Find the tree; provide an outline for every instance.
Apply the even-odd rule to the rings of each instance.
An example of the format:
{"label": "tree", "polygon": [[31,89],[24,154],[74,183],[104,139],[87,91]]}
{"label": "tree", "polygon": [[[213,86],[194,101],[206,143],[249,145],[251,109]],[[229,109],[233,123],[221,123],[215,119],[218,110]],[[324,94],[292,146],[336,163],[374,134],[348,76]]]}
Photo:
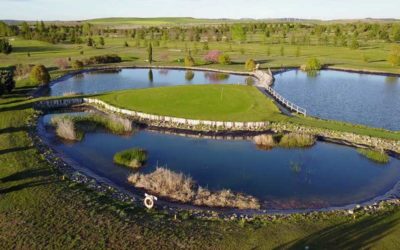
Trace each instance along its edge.
{"label": "tree", "polygon": [[360,46],[358,41],[354,36],[353,38],[349,44],[349,48],[352,49],[358,49]]}
{"label": "tree", "polygon": [[296,49],[296,57],[300,57],[301,53],[301,49],[299,45]]}
{"label": "tree", "polygon": [[285,49],[282,45],[280,48],[280,55],[283,56],[285,55]]}
{"label": "tree", "polygon": [[392,28],[392,41],[395,42],[400,42],[400,25],[394,25]]}
{"label": "tree", "polygon": [[231,64],[231,60],[229,56],[230,55],[225,54],[221,54],[218,59],[218,62],[222,65],[227,65]]}
{"label": "tree", "polygon": [[13,78],[13,74],[11,71],[3,70],[5,71],[0,71],[0,96],[2,96],[5,92],[10,93],[15,87],[15,82]]}
{"label": "tree", "polygon": [[99,43],[101,47],[102,45],[102,48],[105,44],[104,38],[103,37],[99,37]]}
{"label": "tree", "polygon": [[394,45],[392,48],[388,58],[388,62],[393,66],[400,66],[400,45]]}
{"label": "tree", "polygon": [[9,54],[12,52],[12,46],[7,39],[0,39],[0,53]]}
{"label": "tree", "polygon": [[305,65],[302,66],[302,69],[305,71],[317,71],[322,69],[322,65],[320,61],[316,58],[310,58]]}
{"label": "tree", "polygon": [[233,40],[236,40],[240,42],[245,42],[246,40],[246,33],[244,27],[240,24],[234,24],[236,25],[232,25],[230,30],[231,34]]}
{"label": "tree", "polygon": [[245,63],[245,69],[248,71],[254,71],[256,68],[256,62],[252,59],[248,59]]}
{"label": "tree", "polygon": [[129,45],[127,41],[124,42],[124,47],[129,47]]}
{"label": "tree", "polygon": [[34,83],[39,84],[47,85],[50,81],[50,76],[48,71],[44,65],[37,65],[33,67],[30,75],[31,79]]}
{"label": "tree", "polygon": [[193,67],[195,64],[195,62],[191,54],[191,53],[190,49],[188,53],[185,57],[185,60],[184,61],[185,67]]}
{"label": "tree", "polygon": [[92,38],[90,36],[87,41],[87,46],[92,47],[94,46],[94,42]]}
{"label": "tree", "polygon": [[148,61],[151,65],[153,61],[153,52],[152,43],[149,43],[148,46],[147,51],[147,55]]}

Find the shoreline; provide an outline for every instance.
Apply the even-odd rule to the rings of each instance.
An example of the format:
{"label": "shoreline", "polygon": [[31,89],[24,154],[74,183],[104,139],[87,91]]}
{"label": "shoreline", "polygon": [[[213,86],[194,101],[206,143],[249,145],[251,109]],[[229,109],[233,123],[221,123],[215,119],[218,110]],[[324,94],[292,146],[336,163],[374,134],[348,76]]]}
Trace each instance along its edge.
{"label": "shoreline", "polygon": [[[163,211],[174,214],[181,211],[188,211],[201,219],[220,218],[226,219],[235,216],[237,220],[240,217],[245,216],[251,219],[260,216],[266,217],[300,215],[306,216],[311,213],[320,213],[324,214],[335,213],[352,214],[356,211],[370,211],[374,212],[379,210],[383,204],[390,204],[400,206],[400,199],[393,197],[399,197],[400,180],[393,188],[373,198],[356,203],[349,204],[341,206],[332,206],[320,208],[281,209],[275,208],[262,208],[258,210],[251,210],[247,209],[243,210],[232,208],[207,207],[190,204],[175,202],[167,198],[161,198],[157,203],[157,207]],[[108,192],[113,189],[111,196],[119,201],[129,202],[134,206],[138,206],[143,207],[141,200],[145,191],[132,186],[132,190],[127,190],[126,188],[112,182],[108,181],[106,177],[101,177],[94,173],[90,173],[87,171],[82,171],[83,168],[71,163],[72,160],[65,160],[64,155],[52,148],[39,134],[39,126],[44,126],[39,124],[40,116],[36,116],[34,120],[33,128],[29,134],[33,140],[36,147],[44,154],[47,161],[51,164],[71,181],[100,192]]]}

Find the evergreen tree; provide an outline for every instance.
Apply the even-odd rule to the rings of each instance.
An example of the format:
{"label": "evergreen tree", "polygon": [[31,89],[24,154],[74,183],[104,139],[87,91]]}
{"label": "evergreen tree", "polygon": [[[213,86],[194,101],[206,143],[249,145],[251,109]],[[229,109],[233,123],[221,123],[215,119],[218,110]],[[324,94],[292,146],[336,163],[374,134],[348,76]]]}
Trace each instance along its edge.
{"label": "evergreen tree", "polygon": [[10,93],[15,87],[15,82],[13,78],[13,73],[10,71],[0,71],[0,96],[2,96],[5,92]]}
{"label": "evergreen tree", "polygon": [[102,45],[102,48],[105,44],[104,38],[103,37],[99,37],[99,43],[101,47]]}
{"label": "evergreen tree", "polygon": [[152,43],[149,43],[148,46],[147,51],[147,55],[148,61],[151,65],[153,61],[153,52]]}
{"label": "evergreen tree", "polygon": [[7,39],[0,39],[0,53],[9,54],[12,52],[12,46]]}

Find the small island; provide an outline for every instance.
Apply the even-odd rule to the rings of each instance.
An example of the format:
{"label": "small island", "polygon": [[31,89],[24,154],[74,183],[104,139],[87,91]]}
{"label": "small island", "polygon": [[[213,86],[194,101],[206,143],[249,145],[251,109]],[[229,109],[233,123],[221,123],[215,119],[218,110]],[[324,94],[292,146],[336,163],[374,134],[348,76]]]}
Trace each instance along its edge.
{"label": "small island", "polygon": [[137,148],[132,148],[134,149],[130,149],[119,152],[115,154],[113,159],[116,164],[135,169],[137,169],[145,165],[146,162],[148,157],[147,151],[143,149]]}

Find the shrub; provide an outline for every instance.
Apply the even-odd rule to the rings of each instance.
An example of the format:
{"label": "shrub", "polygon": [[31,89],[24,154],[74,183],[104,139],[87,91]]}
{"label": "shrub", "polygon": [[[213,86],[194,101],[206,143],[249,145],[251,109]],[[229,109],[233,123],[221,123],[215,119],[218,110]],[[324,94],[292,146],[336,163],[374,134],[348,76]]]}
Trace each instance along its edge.
{"label": "shrub", "polygon": [[215,50],[211,50],[213,51],[209,51],[204,57],[204,60],[209,63],[217,63],[219,62],[219,58],[222,53],[221,51]]}
{"label": "shrub", "polygon": [[309,147],[314,145],[316,141],[316,139],[313,135],[305,134],[290,133],[288,134],[283,135],[279,143],[279,146],[287,148],[294,148]]}
{"label": "shrub", "polygon": [[305,71],[318,71],[322,69],[322,65],[320,61],[316,58],[312,58],[308,59],[307,63],[300,68]]}
{"label": "shrub", "polygon": [[32,81],[37,84],[43,84],[45,85],[49,83],[50,81],[50,76],[48,71],[44,65],[37,65],[33,67],[30,76]]}
{"label": "shrub", "polygon": [[147,160],[147,153],[145,150],[137,148],[133,148],[133,149],[126,150],[115,154],[113,159],[115,163],[121,165],[133,168],[138,168],[143,166]]}
{"label": "shrub", "polygon": [[122,58],[117,55],[104,55],[100,56],[96,56],[89,58],[90,59],[86,61],[87,66],[88,65],[95,64],[103,64],[114,63],[118,63],[122,62]]}
{"label": "shrub", "polygon": [[15,66],[14,75],[17,79],[21,79],[26,78],[30,75],[31,71],[32,71],[33,65],[22,64],[18,64]]}
{"label": "shrub", "polygon": [[231,64],[231,60],[229,56],[230,55],[225,54],[221,54],[218,58],[218,60],[219,64],[223,65],[227,65]]}
{"label": "shrub", "polygon": [[73,69],[78,70],[83,69],[84,65],[85,64],[81,61],[77,60],[75,60],[71,65]]}
{"label": "shrub", "polygon": [[388,163],[390,159],[388,155],[383,151],[374,150],[368,149],[358,149],[357,151],[362,155],[375,162],[379,163],[384,164]]}
{"label": "shrub", "polygon": [[245,69],[248,71],[254,71],[256,68],[256,62],[252,59],[248,59],[245,63]]}
{"label": "shrub", "polygon": [[185,56],[184,63],[186,67],[191,67],[195,66],[195,62],[193,58],[190,53],[189,54]]}
{"label": "shrub", "polygon": [[6,54],[10,54],[11,53],[13,48],[12,47],[12,46],[7,39],[0,39],[0,53]]}
{"label": "shrub", "polygon": [[13,72],[4,70],[6,71],[0,71],[0,96],[2,96],[5,92],[10,93],[15,87],[15,82],[13,78]]}
{"label": "shrub", "polygon": [[136,173],[129,176],[128,181],[138,188],[142,188],[157,195],[177,201],[198,205],[214,207],[229,207],[243,209],[259,209],[260,205],[258,200],[251,196],[247,196],[242,194],[236,194],[229,190],[225,190],[213,192],[199,186],[195,182],[192,178],[181,173],[176,173],[170,170],[163,168],[157,168],[155,171],[149,174],[144,174]]}
{"label": "shrub", "polygon": [[392,48],[388,58],[388,62],[393,66],[400,66],[400,45],[394,45]]}
{"label": "shrub", "polygon": [[55,64],[56,64],[58,68],[63,70],[68,68],[69,64],[67,60],[68,59],[59,58],[61,59],[57,59],[55,62]]}

